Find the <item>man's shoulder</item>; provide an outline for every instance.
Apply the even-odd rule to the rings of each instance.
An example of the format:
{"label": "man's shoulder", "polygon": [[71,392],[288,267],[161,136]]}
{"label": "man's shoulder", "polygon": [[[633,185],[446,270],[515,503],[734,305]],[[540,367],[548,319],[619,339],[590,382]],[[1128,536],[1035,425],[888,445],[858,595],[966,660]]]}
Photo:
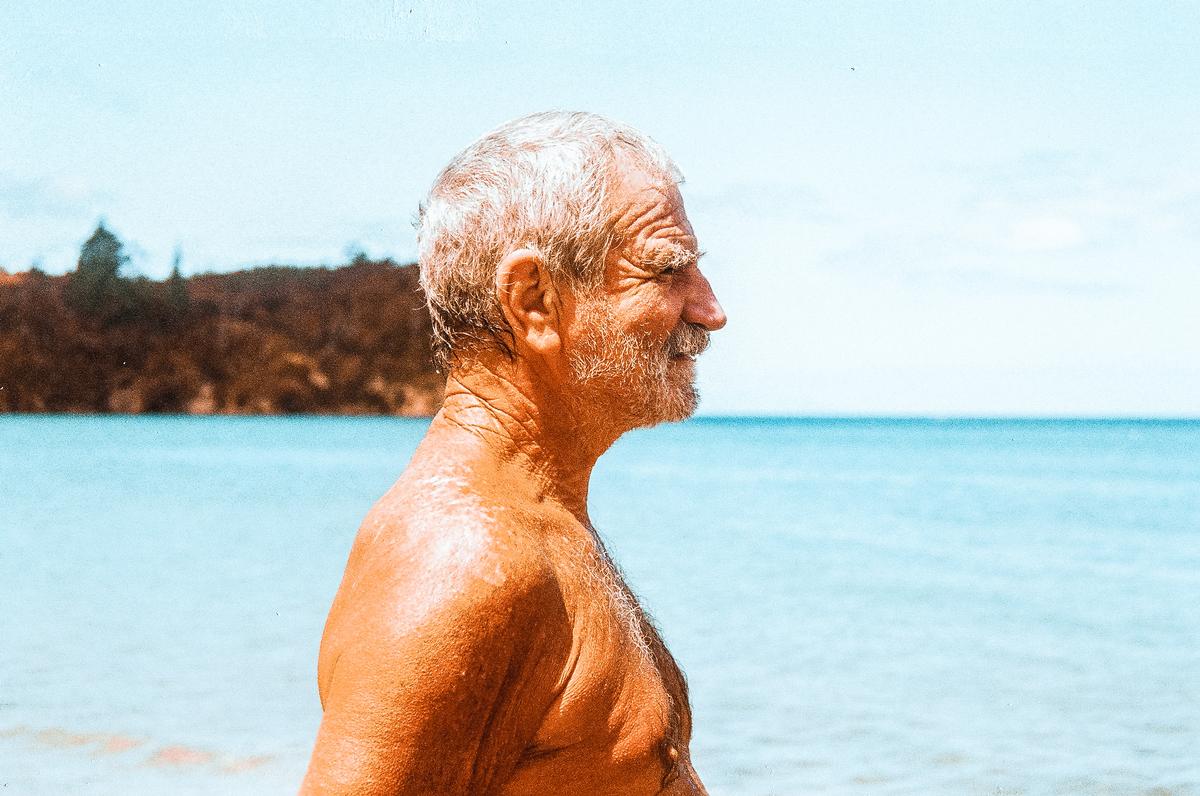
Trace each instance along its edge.
{"label": "man's shoulder", "polygon": [[416,595],[429,607],[441,612],[473,611],[526,607],[532,602],[561,602],[558,576],[527,513],[515,506],[483,498],[465,480],[446,476],[411,482],[389,492],[371,509],[360,528],[358,545],[365,569],[377,582],[389,584],[387,602],[411,606]]}
{"label": "man's shoulder", "polygon": [[504,508],[476,498],[468,485],[447,480],[393,489],[371,509],[361,528],[326,629],[318,670],[318,685],[325,714],[320,770],[340,771],[355,767],[364,747],[371,749],[382,773],[404,783],[396,792],[481,792],[489,788],[441,785],[444,778],[460,779],[499,754],[515,759],[534,737],[570,665],[574,634],[557,575],[537,543],[537,534],[516,529]]}
{"label": "man's shoulder", "polygon": [[[561,651],[570,645],[572,630],[558,576],[532,534],[514,530],[502,511],[476,501],[459,485],[443,482],[421,501],[411,490],[392,490],[370,510],[360,529],[344,579],[325,630],[320,681],[325,694],[337,660],[345,657],[402,664],[433,650],[455,648],[462,654],[478,656],[509,655],[513,645],[531,644]],[[546,656],[550,663],[558,654]]]}

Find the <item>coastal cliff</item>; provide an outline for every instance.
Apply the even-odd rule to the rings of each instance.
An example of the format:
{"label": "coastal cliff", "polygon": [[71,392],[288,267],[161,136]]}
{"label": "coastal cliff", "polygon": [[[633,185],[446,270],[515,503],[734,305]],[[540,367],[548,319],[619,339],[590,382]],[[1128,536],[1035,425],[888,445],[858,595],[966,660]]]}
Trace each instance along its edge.
{"label": "coastal cliff", "polygon": [[430,415],[441,402],[443,377],[435,371],[430,351],[431,328],[415,266],[357,256],[341,268],[264,267],[230,273],[181,277],[178,266],[165,281],[120,277],[120,244],[101,226],[85,246],[77,272],[51,277],[37,270],[10,275],[0,270],[0,412],[259,414],[284,413]]}

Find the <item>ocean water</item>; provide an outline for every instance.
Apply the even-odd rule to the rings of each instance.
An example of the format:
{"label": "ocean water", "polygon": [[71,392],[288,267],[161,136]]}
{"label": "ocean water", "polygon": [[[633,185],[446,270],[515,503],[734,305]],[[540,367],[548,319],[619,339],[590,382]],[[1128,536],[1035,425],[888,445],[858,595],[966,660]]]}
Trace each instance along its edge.
{"label": "ocean water", "polygon": [[[592,515],[690,679],[696,724],[695,764],[713,794],[1200,794],[1200,423],[1136,421],[699,420],[630,434],[602,460],[593,482]],[[345,418],[0,417],[0,788],[6,794],[264,794],[296,791],[320,719],[314,666],[322,624],[359,519],[402,469],[427,424],[416,420]]]}

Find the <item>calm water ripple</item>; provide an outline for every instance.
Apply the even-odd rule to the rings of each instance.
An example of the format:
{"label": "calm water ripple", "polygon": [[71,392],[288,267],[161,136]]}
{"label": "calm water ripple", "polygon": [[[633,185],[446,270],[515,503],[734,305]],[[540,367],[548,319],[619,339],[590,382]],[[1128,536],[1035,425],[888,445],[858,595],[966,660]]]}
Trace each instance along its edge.
{"label": "calm water ripple", "polygon": [[[714,794],[1200,794],[1200,423],[1137,421],[702,420],[628,435],[601,461],[592,490],[593,516],[690,677],[696,717],[695,763]],[[0,417],[0,782],[8,793],[292,793],[300,781],[319,718],[314,669],[321,627],[359,519],[400,472],[424,430],[424,421],[352,418],[196,418]]]}

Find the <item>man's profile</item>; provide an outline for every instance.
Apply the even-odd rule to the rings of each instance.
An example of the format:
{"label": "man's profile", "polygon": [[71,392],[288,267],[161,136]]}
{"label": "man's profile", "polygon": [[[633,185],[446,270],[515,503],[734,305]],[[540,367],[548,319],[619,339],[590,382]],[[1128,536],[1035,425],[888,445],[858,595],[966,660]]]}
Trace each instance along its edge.
{"label": "man's profile", "polygon": [[402,476],[371,510],[358,533],[323,635],[317,679],[324,715],[302,792],[352,794],[704,794],[690,759],[691,716],[684,677],[623,580],[588,519],[587,500],[591,471],[598,457],[628,429],[687,418],[696,408],[695,359],[726,318],[698,264],[700,253],[677,187],[682,177],[661,147],[632,129],[588,113],[538,113],[509,123],[470,145],[439,174],[421,211],[418,232],[421,276],[448,377],[445,401]]}

